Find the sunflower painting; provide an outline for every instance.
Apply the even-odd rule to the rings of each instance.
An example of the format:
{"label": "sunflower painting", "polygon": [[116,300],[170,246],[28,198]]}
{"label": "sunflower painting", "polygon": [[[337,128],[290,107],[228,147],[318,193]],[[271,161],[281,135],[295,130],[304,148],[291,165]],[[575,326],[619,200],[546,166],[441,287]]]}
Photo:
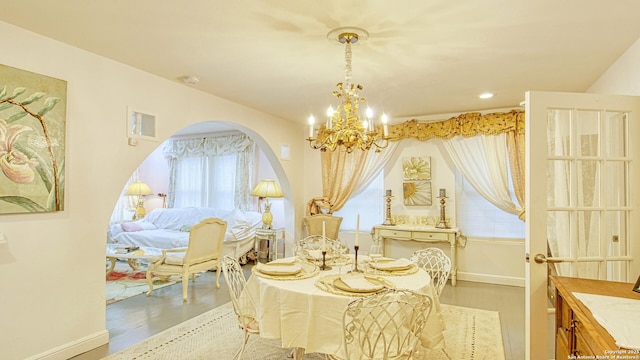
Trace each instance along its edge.
{"label": "sunflower painting", "polygon": [[431,182],[425,181],[413,181],[411,182],[403,182],[403,191],[404,205],[409,206],[432,206],[432,191]]}
{"label": "sunflower painting", "polygon": [[404,180],[431,180],[431,174],[430,157],[405,157],[402,161],[403,176]]}
{"label": "sunflower painting", "polygon": [[66,81],[6,66],[0,64],[0,214],[45,212],[64,211],[65,151]]}

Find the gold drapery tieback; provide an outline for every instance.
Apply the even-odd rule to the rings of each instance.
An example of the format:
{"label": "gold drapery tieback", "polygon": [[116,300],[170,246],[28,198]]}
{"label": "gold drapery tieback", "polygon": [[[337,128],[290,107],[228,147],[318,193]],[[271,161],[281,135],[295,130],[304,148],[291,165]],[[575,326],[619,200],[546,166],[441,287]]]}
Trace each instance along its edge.
{"label": "gold drapery tieback", "polygon": [[519,135],[524,134],[525,128],[524,124],[525,118],[525,113],[521,110],[512,110],[508,112],[481,114],[477,112],[467,113],[445,120],[439,121],[426,121],[413,119],[402,123],[389,125],[389,131],[390,141],[397,141],[412,138],[423,141],[435,138],[444,139],[449,139],[456,136],[471,137],[479,134],[486,135],[495,135],[508,132],[513,132]]}
{"label": "gold drapery tieback", "polygon": [[309,216],[324,213],[326,213],[321,210],[325,209],[330,210],[331,206],[331,205],[326,198],[322,197],[316,197],[312,199],[307,203],[306,216]]}

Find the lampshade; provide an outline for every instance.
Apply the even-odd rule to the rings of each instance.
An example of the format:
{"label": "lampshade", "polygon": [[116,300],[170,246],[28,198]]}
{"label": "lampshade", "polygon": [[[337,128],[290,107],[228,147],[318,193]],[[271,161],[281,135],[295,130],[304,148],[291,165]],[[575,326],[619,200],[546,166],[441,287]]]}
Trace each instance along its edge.
{"label": "lampshade", "polygon": [[252,191],[251,195],[266,198],[275,198],[284,197],[276,181],[274,180],[266,179],[260,181],[258,185]]}
{"label": "lampshade", "polygon": [[153,193],[149,187],[146,183],[140,181],[136,181],[131,184],[126,193],[126,195],[152,195]]}

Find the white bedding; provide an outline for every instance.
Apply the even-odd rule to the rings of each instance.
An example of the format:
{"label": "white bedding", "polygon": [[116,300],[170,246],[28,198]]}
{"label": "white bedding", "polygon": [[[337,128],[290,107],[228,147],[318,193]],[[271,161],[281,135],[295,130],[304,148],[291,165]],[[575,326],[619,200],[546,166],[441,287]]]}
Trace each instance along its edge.
{"label": "white bedding", "polygon": [[224,253],[238,257],[249,251],[253,247],[255,231],[262,225],[262,215],[258,212],[238,210],[240,209],[228,210],[190,207],[186,208],[167,209],[163,208],[153,210],[144,219],[121,224],[114,224],[109,227],[107,238],[107,242],[125,245],[131,245],[167,249],[188,246],[190,227],[206,218],[219,218],[228,222],[227,229],[224,240]]}

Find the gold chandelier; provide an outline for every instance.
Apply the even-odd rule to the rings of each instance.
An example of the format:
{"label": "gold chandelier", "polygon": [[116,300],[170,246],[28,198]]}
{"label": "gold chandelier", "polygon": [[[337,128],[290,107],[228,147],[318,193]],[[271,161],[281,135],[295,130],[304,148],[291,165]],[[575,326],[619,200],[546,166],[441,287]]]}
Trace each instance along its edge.
{"label": "gold chandelier", "polygon": [[366,151],[374,147],[377,153],[383,148],[387,147],[389,138],[388,133],[387,116],[383,113],[381,117],[382,127],[382,133],[373,123],[373,111],[368,107],[363,117],[360,112],[360,103],[367,103],[365,98],[359,96],[359,91],[363,89],[362,85],[352,83],[351,58],[352,54],[351,45],[356,43],[360,38],[368,35],[363,29],[353,28],[340,28],[328,33],[330,38],[336,33],[338,42],[345,45],[345,81],[337,84],[338,90],[332,93],[341,102],[335,110],[330,106],[327,111],[327,122],[317,130],[317,137],[313,137],[316,131],[314,127],[315,119],[312,114],[309,118],[309,135],[307,139],[312,149],[318,149],[324,152],[328,150],[333,151],[343,146],[345,151],[350,153],[356,148]]}

